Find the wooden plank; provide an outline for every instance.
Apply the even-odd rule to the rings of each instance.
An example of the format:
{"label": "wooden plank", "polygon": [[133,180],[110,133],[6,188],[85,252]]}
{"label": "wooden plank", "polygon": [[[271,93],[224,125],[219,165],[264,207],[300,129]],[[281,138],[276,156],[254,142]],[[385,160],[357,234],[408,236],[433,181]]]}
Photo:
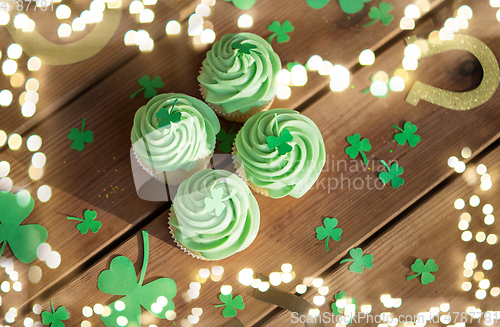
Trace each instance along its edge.
{"label": "wooden plank", "polygon": [[[500,286],[500,274],[497,265],[500,260],[500,253],[494,249],[498,246],[476,241],[476,233],[483,232],[487,235],[499,235],[500,229],[498,222],[488,225],[484,223],[483,205],[490,204],[496,209],[500,204],[498,194],[500,178],[500,148],[497,148],[485,157],[468,164],[467,172],[454,178],[452,182],[427,200],[415,210],[362,249],[374,257],[374,267],[359,274],[350,272],[346,263],[324,278],[324,285],[329,287],[326,304],[318,308],[323,312],[331,312],[330,307],[334,294],[342,291],[357,299],[358,307],[369,303],[372,307],[371,315],[379,315],[383,312],[392,312],[396,318],[400,315],[416,315],[421,312],[429,311],[431,307],[438,307],[443,303],[449,303],[451,307],[450,312],[464,312],[471,306],[482,309],[483,314],[487,311],[498,311],[498,299],[490,295],[491,288]],[[418,258],[425,260],[432,257],[439,266],[438,272],[434,273],[436,280],[429,285],[422,285],[419,278],[407,282],[406,277],[413,275],[410,265]],[[464,276],[464,262],[467,254],[473,252],[477,257],[477,266],[474,270],[474,274],[481,274],[490,281],[491,286],[486,289],[488,295],[482,301],[474,296],[479,288],[477,278]],[[480,191],[480,176],[475,172],[478,164],[485,164],[492,179],[492,188],[487,191]],[[473,235],[473,240],[466,242],[461,239],[462,231],[458,227],[461,215],[466,212],[472,216],[468,229]],[[264,326],[292,326],[290,312],[284,312],[270,321]],[[382,294],[389,294],[394,298],[402,298],[402,307],[395,309],[385,308],[380,299]],[[317,288],[312,288],[302,297],[312,303],[313,297],[318,295]],[[467,203],[462,211],[454,208],[455,199],[463,199]],[[480,197],[480,204],[474,207],[469,204],[469,200],[474,194]],[[493,270],[487,270],[481,266],[485,260],[493,260]],[[473,324],[469,324],[471,317],[467,316],[467,326],[484,326],[484,316],[480,324],[476,318]],[[467,282],[472,283],[472,288],[469,292],[462,289],[462,284]],[[456,314],[451,313],[451,317],[455,320]],[[363,324],[374,327],[378,324]],[[327,322],[324,326],[335,326]]]}
{"label": "wooden plank", "polygon": [[[35,132],[44,139],[44,150],[48,159],[44,180],[52,187],[62,191],[61,204],[76,196],[90,206],[94,206],[123,219],[125,224],[121,225],[116,235],[108,237],[109,243],[98,242],[94,252],[96,253],[119,236],[132,225],[139,223],[158,208],[159,204],[145,203],[137,198],[130,178],[129,159],[129,144],[122,141],[129,139],[130,125],[136,109],[146,101],[140,95],[131,101],[128,96],[138,88],[136,79],[144,74],[163,76],[165,83],[164,90],[186,93],[198,97],[198,84],[194,82],[200,66],[191,64],[203,60],[207,46],[195,48],[191,51],[186,51],[186,45],[193,41],[185,34],[178,36],[166,37],[157,42],[153,53],[145,53],[126,64],[55,115],[30,131],[25,137]],[[32,287],[22,302],[12,302],[19,306],[35,297],[52,285],[75,270],[89,258],[85,248],[77,245],[66,249],[76,253],[67,255],[72,260],[64,260],[51,281],[42,283]],[[86,150],[81,155],[68,148],[67,132],[73,127],[79,127],[83,115],[86,119],[86,129],[93,130],[96,141],[87,147],[101,150],[104,155],[96,152],[88,156]],[[235,28],[224,25],[226,17],[235,17],[239,11],[229,4],[223,4],[215,16],[214,24],[231,32]],[[15,152],[4,149],[7,153],[25,164],[29,163],[31,154],[25,151]],[[271,16],[271,12],[255,23],[256,31],[264,35]],[[57,221],[49,221],[46,227],[49,231],[63,228]],[[57,248],[65,247],[65,239],[55,240],[50,244]],[[301,11],[289,8],[283,14],[296,16]],[[156,11],[157,19],[167,16],[167,11]],[[117,117],[116,112],[109,108],[127,108]],[[255,9],[260,12],[266,12],[264,4],[258,4]],[[229,130],[233,124],[223,121],[223,129]],[[23,125],[17,130],[21,132],[33,124],[30,120],[28,125]],[[61,225],[72,229],[68,235],[75,232],[71,225]],[[307,36],[300,34],[301,41],[305,42]],[[323,29],[325,25],[307,27]],[[124,46],[120,37],[116,45]],[[123,189],[115,193],[109,188]],[[86,73],[91,74],[91,70],[84,69]],[[59,207],[59,203],[54,202],[54,207]],[[150,62],[159,63],[151,67]],[[83,69],[81,63],[76,69]],[[104,199],[107,193],[110,199]],[[76,73],[70,71],[71,77]],[[192,80],[185,76],[193,76]],[[362,39],[368,39],[366,34]],[[287,47],[282,50],[286,53]]]}
{"label": "wooden plank", "polygon": [[[23,133],[28,129],[44,119],[102,79],[134,58],[140,55],[138,47],[125,47],[123,39],[126,31],[143,29],[149,32],[151,38],[158,40],[165,36],[165,24],[159,22],[167,22],[172,19],[182,21],[194,12],[197,1],[190,0],[188,1],[159,1],[156,6],[151,7],[156,16],[154,24],[141,24],[137,22],[136,15],[129,14],[128,5],[131,1],[123,1],[121,22],[112,38],[98,54],[87,60],[75,64],[60,66],[49,66],[42,63],[42,67],[39,71],[31,72],[26,69],[29,57],[24,53],[18,61],[18,71],[22,72],[26,80],[33,78],[39,79],[40,87],[38,91],[39,99],[37,106],[37,111],[31,119],[23,117],[18,98],[24,90],[24,84],[17,89],[10,86],[9,77],[5,76],[0,77],[2,88],[6,88],[12,91],[14,98],[7,110],[0,110],[1,127],[8,134],[15,133]],[[88,27],[82,32],[77,32],[67,41],[59,39],[57,35],[57,28],[61,22],[56,18],[54,13],[50,12],[31,11],[31,8],[26,14],[36,22],[36,29],[42,36],[55,43],[69,42],[83,38],[92,30],[92,26]],[[6,49],[14,41],[5,28],[0,30],[0,40],[2,40],[2,50]],[[90,4],[74,2],[72,20]],[[12,24],[14,15],[10,15]],[[112,11],[117,9],[106,9]]]}
{"label": "wooden plank", "polygon": [[[369,85],[369,77],[379,68],[391,73],[398,68],[405,46],[399,42],[378,59],[377,67],[362,69],[355,75],[352,83],[356,88],[341,94],[330,94],[303,112],[317,123],[324,136],[329,158],[344,160],[345,136],[358,132],[370,139],[373,146],[373,156],[378,159],[397,160],[405,169],[405,184],[400,190],[393,190],[388,187],[381,191],[374,190],[338,189],[331,193],[320,184],[302,198],[273,200],[258,196],[262,217],[261,230],[256,240],[248,250],[222,261],[225,273],[221,282],[203,285],[200,297],[189,304],[179,297],[176,309],[179,319],[185,319],[194,307],[202,307],[205,311],[203,323],[212,326],[224,325],[225,319],[211,305],[217,303],[218,289],[223,284],[231,284],[236,294],[246,294],[245,288],[237,282],[238,272],[247,266],[264,275],[279,270],[282,263],[289,262],[293,264],[297,280],[318,275],[336,262],[351,248],[362,242],[452,173],[446,162],[449,156],[458,155],[464,146],[471,147],[474,156],[499,137],[500,114],[496,108],[500,99],[498,93],[486,104],[479,108],[465,112],[448,111],[427,103],[420,103],[417,109],[404,102],[404,94],[391,93],[386,99],[376,99],[368,94],[361,96],[358,91]],[[144,228],[151,233],[150,265],[147,276],[160,276],[171,277],[177,282],[180,294],[184,294],[200,268],[209,268],[217,264],[207,263],[189,258],[174,246],[166,228],[167,217],[166,213]],[[110,258],[118,254],[127,256],[139,267],[142,261],[140,253],[141,237],[137,234],[54,295],[53,299],[78,315],[76,325],[84,318],[78,314],[84,305],[105,304],[111,302],[112,297],[98,291],[96,287],[97,275],[108,267]],[[450,88],[473,88],[470,84],[475,69],[463,85],[448,76],[456,75],[464,54],[446,59],[449,66],[445,67],[437,60],[422,60],[420,69],[412,75],[412,80],[430,78],[439,86]],[[467,33],[486,41],[496,55],[500,49],[491,39],[495,32],[481,28],[485,25],[496,22],[488,4],[471,5],[478,20],[471,20]],[[335,250],[325,254],[323,242],[315,240],[314,230],[325,216],[337,217],[344,232],[343,241],[335,245]],[[417,125],[423,140],[416,150],[397,146],[392,140],[393,129],[390,124],[400,124],[408,119]],[[246,308],[237,315],[245,325],[252,325],[274,308],[245,296]],[[352,181],[356,178],[376,177],[369,171],[334,171],[330,168],[321,175],[320,180],[338,179],[344,176]],[[441,26],[428,22],[416,32],[420,35],[426,35]],[[449,7],[439,12],[436,19],[439,23],[456,8]],[[100,318],[94,316],[89,321],[97,324]],[[45,300],[42,307],[48,308],[49,302]],[[292,290],[292,284],[282,288]],[[464,132],[482,130],[480,133]],[[170,267],[165,271],[165,261]]]}

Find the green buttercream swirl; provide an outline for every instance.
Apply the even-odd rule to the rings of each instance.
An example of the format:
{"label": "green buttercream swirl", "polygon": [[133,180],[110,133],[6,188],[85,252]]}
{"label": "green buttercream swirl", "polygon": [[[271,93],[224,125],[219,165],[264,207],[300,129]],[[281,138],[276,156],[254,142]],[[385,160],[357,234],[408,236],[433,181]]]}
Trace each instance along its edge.
{"label": "green buttercream swirl", "polygon": [[[225,258],[248,247],[254,240],[258,232],[260,224],[260,213],[257,201],[244,181],[237,176],[228,171],[222,170],[200,170],[188,179],[182,182],[174,199],[172,209],[175,214],[170,220],[170,224],[176,228],[175,237],[186,249],[201,253],[204,258],[211,260],[217,260]],[[217,216],[215,210],[209,211],[205,210],[205,199],[210,197],[214,188],[223,190],[222,202],[225,206],[224,210]]]}
{"label": "green buttercream swirl", "polygon": [[[221,40],[214,43],[212,49],[207,52],[206,58],[203,62],[203,70],[197,79],[206,89],[206,101],[213,104],[220,105],[228,113],[238,111],[245,113],[253,107],[257,107],[265,104],[274,98],[277,86],[276,76],[281,67],[281,62],[279,57],[274,51],[269,43],[259,36],[251,33],[240,33],[224,35]],[[248,54],[233,48],[235,42],[242,44],[249,44],[257,47],[251,49]]]}
{"label": "green buttercream swirl", "polygon": [[[264,187],[272,198],[279,198],[289,195],[296,198],[300,198],[313,186],[320,174],[325,162],[325,147],[321,133],[312,120],[298,112],[288,109],[274,109],[267,111],[261,112],[251,117],[244,125],[237,135],[235,142],[237,151],[236,158],[244,168],[247,180],[259,187]],[[267,136],[278,136],[283,129],[288,129],[293,138],[288,144],[293,147],[292,151],[283,155],[279,154],[277,148],[269,149],[267,142]],[[279,132],[275,129],[277,123]]]}
{"label": "green buttercream swirl", "polygon": [[[139,157],[143,162],[155,169],[170,172],[179,169],[190,171],[195,167],[198,160],[211,154],[214,149],[217,134],[220,129],[219,120],[210,107],[200,100],[183,94],[168,93],[153,97],[146,105],[139,108],[135,115],[133,127],[131,133],[131,139],[133,146]],[[176,99],[178,99],[172,112],[181,111],[181,120],[168,126],[159,128],[160,119],[155,116],[162,107],[170,112]]]}

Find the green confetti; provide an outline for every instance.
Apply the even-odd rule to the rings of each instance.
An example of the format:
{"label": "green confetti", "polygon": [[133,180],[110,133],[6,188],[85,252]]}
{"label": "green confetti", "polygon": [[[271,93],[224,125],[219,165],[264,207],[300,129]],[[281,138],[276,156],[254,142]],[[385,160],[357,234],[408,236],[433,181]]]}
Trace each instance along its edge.
{"label": "green confetti", "polygon": [[268,136],[266,139],[268,143],[268,148],[272,150],[273,149],[278,148],[278,154],[283,155],[292,151],[293,147],[287,143],[293,141],[293,137],[290,133],[288,129],[283,129],[281,133],[278,137],[272,136]]}
{"label": "green confetti", "polygon": [[138,80],[138,84],[142,86],[142,88],[137,91],[130,96],[131,99],[135,98],[136,95],[145,89],[144,96],[146,99],[150,99],[157,95],[158,95],[158,91],[156,89],[165,87],[160,76],[156,76],[151,80],[148,75],[144,75]]}
{"label": "green confetti", "polygon": [[243,54],[251,54],[251,50],[256,49],[257,47],[256,45],[248,43],[233,42],[231,45],[232,48],[236,50],[237,50],[238,53]]}
{"label": "green confetti", "polygon": [[69,319],[69,314],[64,306],[60,307],[56,311],[53,304],[52,300],[51,303],[52,312],[46,311],[42,312],[41,317],[42,315],[42,323],[45,325],[51,325],[51,327],[63,327],[66,325],[61,321]]}
{"label": "green confetti", "polygon": [[387,26],[394,20],[394,16],[388,13],[393,9],[393,6],[390,4],[383,1],[379,3],[379,8],[373,6],[368,14],[368,15],[372,20],[373,21],[366,23],[368,24],[363,25],[363,27],[367,27],[375,23],[380,20],[383,24]]}
{"label": "green confetti", "polygon": [[174,102],[169,111],[165,108],[160,108],[160,110],[156,113],[155,117],[161,120],[158,124],[159,129],[160,128],[164,127],[169,128],[171,127],[173,123],[178,123],[181,119],[182,114],[179,110],[174,111],[175,106],[178,100],[178,97]]}
{"label": "green confetti", "polygon": [[329,251],[328,242],[328,241],[330,237],[334,240],[336,241],[340,241],[342,232],[342,229],[338,228],[334,228],[338,225],[338,220],[335,218],[326,218],[322,221],[325,227],[319,226],[315,229],[317,235],[316,236],[318,240],[322,240],[326,238],[325,245],[326,250]]}
{"label": "green confetti", "polygon": [[0,257],[2,254],[7,244],[9,244],[13,254],[18,260],[24,263],[32,263],[37,257],[37,250],[38,246],[46,241],[48,237],[48,232],[43,226],[35,224],[25,225],[20,225],[31,213],[34,208],[34,199],[26,192],[20,192],[15,195],[9,192],[0,191],[0,239],[3,244],[0,250]]}
{"label": "green confetti", "polygon": [[73,140],[72,145],[71,143],[71,148],[76,150],[79,151],[83,151],[85,147],[85,143],[92,143],[94,139],[93,136],[93,132],[91,131],[84,131],[85,123],[85,118],[83,118],[82,121],[81,131],[79,130],[75,127],[71,129],[69,134],[68,135],[68,139]]}
{"label": "green confetti", "polygon": [[268,27],[269,32],[270,31],[274,33],[268,38],[268,42],[271,43],[274,37],[276,37],[278,43],[284,43],[290,41],[290,36],[287,34],[293,32],[295,28],[294,27],[288,20],[285,20],[282,24],[282,25],[277,21],[273,21]]}
{"label": "green confetti", "polygon": [[360,248],[350,249],[349,253],[352,258],[353,259],[345,259],[340,262],[340,264],[344,263],[345,262],[354,262],[349,266],[349,270],[352,272],[361,273],[363,272],[363,267],[367,269],[369,269],[373,267],[373,256],[369,254],[363,255],[363,250]]}
{"label": "green confetti", "polygon": [[412,264],[411,268],[413,272],[417,273],[417,274],[407,277],[407,281],[408,281],[416,277],[421,276],[421,282],[424,286],[434,281],[435,279],[433,272],[437,272],[439,268],[435,263],[433,259],[428,259],[424,265],[423,261],[421,259],[417,259],[414,264]]}
{"label": "green confetti", "polygon": [[[335,300],[331,305],[331,307],[333,314],[338,315],[344,315],[345,311],[345,306],[343,308],[339,308],[337,305],[337,301],[341,300],[345,300],[345,305],[346,305],[353,304],[355,305],[355,311],[358,309],[357,302],[358,301],[354,298],[348,298],[345,292],[342,291],[334,295]],[[349,324],[351,323],[349,320]]]}
{"label": "green confetti", "polygon": [[245,10],[249,9],[253,7],[256,1],[257,0],[224,0],[227,1],[231,2],[235,5],[234,6],[241,10]]}
{"label": "green confetti", "polygon": [[316,9],[321,9],[327,5],[330,1],[331,0],[306,0],[307,3],[311,8]]}
{"label": "green confetti", "polygon": [[226,131],[222,129],[220,131],[217,135],[216,138],[217,141],[222,142],[217,146],[218,150],[227,153],[231,152],[231,146],[234,142],[235,138],[237,134],[232,132],[236,124],[234,124],[231,128],[228,134]]}
{"label": "green confetti", "polygon": [[98,287],[100,291],[112,295],[119,295],[124,296],[108,306],[111,312],[108,316],[101,315],[101,319],[106,326],[111,327],[117,326],[117,319],[127,320],[129,326],[141,326],[141,306],[143,307],[154,316],[161,319],[166,319],[166,312],[175,309],[173,299],[177,293],[177,288],[175,282],[169,278],[159,278],[145,285],[143,283],[147,268],[149,252],[149,241],[147,231],[143,231],[144,251],[144,259],[139,281],[138,283],[134,266],[131,260],[124,256],[119,256],[113,259],[110,264],[110,269],[102,272],[98,278]]}
{"label": "green confetti", "polygon": [[360,153],[362,157],[365,165],[369,164],[368,163],[368,160],[364,152],[366,152],[371,151],[372,147],[368,139],[365,138],[361,140],[360,136],[359,134],[355,134],[351,136],[348,136],[347,139],[348,143],[352,145],[350,146],[345,149],[345,153],[352,159],[355,159]]}
{"label": "green confetti", "polygon": [[384,185],[390,182],[391,180],[391,186],[396,189],[403,185],[404,183],[404,179],[398,176],[403,174],[404,170],[402,167],[400,167],[397,163],[391,164],[393,165],[389,168],[388,164],[383,160],[381,160],[381,163],[385,166],[388,171],[389,172],[382,172],[378,175],[380,179]]}
{"label": "green confetti", "polygon": [[90,228],[93,233],[97,233],[102,226],[101,222],[94,220],[97,216],[97,212],[90,210],[86,210],[84,213],[84,219],[82,219],[74,217],[67,217],[68,220],[74,220],[81,221],[81,223],[77,225],[77,229],[79,230],[81,234],[86,234]]}
{"label": "green confetti", "polygon": [[231,293],[230,293],[226,295],[220,293],[219,299],[223,304],[217,305],[215,306],[216,308],[225,306],[225,307],[222,312],[222,315],[227,318],[228,317],[235,317],[237,313],[236,309],[241,310],[243,310],[245,306],[241,295],[239,295],[233,298]]}
{"label": "green confetti", "polygon": [[414,147],[421,141],[421,137],[420,136],[415,134],[417,130],[417,126],[407,121],[404,125],[404,130],[397,126],[393,125],[390,125],[400,131],[402,132],[400,133],[395,133],[394,138],[398,144],[403,145],[404,145],[407,141],[410,146],[410,147]]}
{"label": "green confetti", "polygon": [[340,5],[342,10],[346,13],[348,14],[352,14],[357,13],[363,9],[365,3],[371,2],[373,0],[339,0]]}

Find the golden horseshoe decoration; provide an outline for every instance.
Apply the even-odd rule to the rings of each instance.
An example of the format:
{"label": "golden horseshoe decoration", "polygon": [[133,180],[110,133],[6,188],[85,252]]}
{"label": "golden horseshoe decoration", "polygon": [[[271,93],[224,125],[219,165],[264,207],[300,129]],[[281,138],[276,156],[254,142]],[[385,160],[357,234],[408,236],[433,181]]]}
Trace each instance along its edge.
{"label": "golden horseshoe decoration", "polygon": [[67,65],[83,61],[94,56],[105,47],[116,31],[121,21],[122,13],[122,9],[105,10],[103,14],[103,20],[95,25],[91,32],[81,39],[73,43],[67,44],[57,44],[49,41],[35,30],[29,33],[25,33],[20,30],[15,28],[12,21],[6,26],[8,31],[16,43],[22,46],[24,52],[31,57],[35,56],[41,59],[43,64],[56,66],[61,65]]}
{"label": "golden horseshoe decoration", "polygon": [[[475,89],[467,92],[456,92],[440,89],[423,83],[419,81],[415,81],[408,94],[406,100],[409,103],[416,106],[420,99],[449,109],[460,110],[468,110],[476,107],[488,101],[493,95],[498,87],[500,80],[500,71],[498,62],[495,56],[488,46],[478,39],[471,36],[455,34],[453,40],[447,41],[443,41],[439,44],[433,44],[426,40],[424,41],[428,47],[428,51],[422,51],[421,59],[427,57],[450,50],[464,50],[469,52],[476,57],[482,66],[484,74],[481,84]],[[410,36],[405,40],[408,45],[417,42],[417,36]]]}

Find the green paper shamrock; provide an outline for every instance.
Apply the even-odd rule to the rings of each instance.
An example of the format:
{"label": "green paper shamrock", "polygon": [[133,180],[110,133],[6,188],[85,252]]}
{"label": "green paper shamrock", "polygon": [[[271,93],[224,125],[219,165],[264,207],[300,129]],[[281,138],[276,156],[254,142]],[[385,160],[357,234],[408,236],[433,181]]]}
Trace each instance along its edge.
{"label": "green paper shamrock", "polygon": [[225,130],[221,129],[219,133],[217,134],[216,139],[217,141],[222,142],[217,146],[218,150],[227,153],[231,152],[231,146],[234,142],[236,135],[236,133],[232,133],[233,130],[236,125],[235,123],[231,128],[228,134],[227,132],[226,134]]}
{"label": "green paper shamrock", "polygon": [[231,2],[235,5],[234,6],[241,10],[245,10],[249,9],[253,7],[256,1],[257,0],[224,0],[227,1]]}
{"label": "green paper shamrock", "polygon": [[250,54],[252,49],[256,49],[258,47],[252,44],[248,43],[233,42],[231,45],[231,47],[236,50],[237,50],[238,53],[243,54]]}
{"label": "green paper shamrock", "polygon": [[385,166],[388,171],[389,172],[381,172],[379,175],[379,179],[383,182],[381,183],[386,184],[392,181],[391,183],[392,187],[396,189],[403,185],[404,183],[404,179],[398,176],[404,173],[404,169],[401,167],[396,163],[392,164],[391,168],[389,168],[388,164],[383,160],[381,160],[381,163]]}
{"label": "green paper shamrock", "polygon": [[69,318],[69,314],[64,306],[59,307],[56,312],[52,301],[51,300],[51,304],[52,312],[46,311],[42,312],[41,317],[42,315],[42,323],[45,325],[51,325],[51,327],[63,327],[66,325],[61,321],[64,320],[68,320]]}
{"label": "green paper shamrock", "polygon": [[291,62],[286,64],[287,70],[291,72],[291,70],[292,70],[294,66],[299,65],[300,65],[300,63],[296,61],[295,62]]}
{"label": "green paper shamrock", "polygon": [[362,27],[366,27],[371,25],[380,20],[384,25],[388,26],[394,19],[393,15],[389,14],[389,12],[393,9],[392,5],[383,1],[379,3],[379,8],[373,6],[368,14],[369,18],[373,19],[372,20],[372,21],[367,23]]}
{"label": "green paper shamrock", "polygon": [[355,310],[357,310],[358,309],[357,304],[357,300],[354,298],[348,298],[345,292],[342,291],[334,295],[335,300],[336,301],[331,304],[331,307],[333,314],[338,315],[344,315],[345,311],[345,307],[341,308],[340,309],[337,305],[339,300],[345,300],[345,305],[352,304],[356,305],[355,306]]}
{"label": "green paper shamrock", "polygon": [[345,262],[353,262],[350,266],[349,268],[351,272],[362,273],[363,271],[363,267],[367,269],[369,269],[373,267],[373,256],[369,254],[363,255],[363,250],[360,248],[350,249],[349,253],[352,258],[353,259],[345,259],[340,262],[340,264],[344,263]]}
{"label": "green paper shamrock", "polygon": [[288,42],[290,39],[289,35],[286,33],[290,33],[293,32],[295,28],[294,27],[288,20],[285,20],[281,25],[278,21],[274,21],[268,26],[268,30],[274,33],[268,38],[268,42],[271,43],[274,37],[277,37],[277,42],[280,43]]}
{"label": "green paper shamrock", "polygon": [[397,126],[393,125],[390,125],[402,132],[400,133],[396,133],[394,136],[395,141],[399,144],[404,145],[407,141],[410,146],[410,147],[414,147],[421,141],[421,137],[418,135],[413,134],[417,131],[417,126],[407,121],[404,125],[404,130]]}
{"label": "green paper shamrock", "polygon": [[82,119],[82,124],[81,131],[80,131],[75,127],[71,129],[69,134],[68,135],[68,139],[73,140],[72,145],[71,143],[71,148],[76,150],[79,151],[83,151],[85,147],[85,143],[92,143],[94,139],[93,136],[93,132],[91,131],[84,131],[85,122],[85,118]]}
{"label": "green paper shamrock", "polygon": [[14,256],[20,261],[24,263],[32,263],[37,257],[37,250],[38,246],[46,241],[48,237],[48,232],[43,226],[35,224],[25,225],[19,225],[32,213],[34,206],[34,199],[26,192],[20,192],[15,195],[9,192],[0,191],[0,240],[3,244],[0,250],[0,257],[2,254],[8,242]]}
{"label": "green paper shamrock", "polygon": [[271,135],[266,138],[267,142],[268,148],[272,150],[273,149],[278,148],[278,152],[281,156],[293,150],[293,147],[287,143],[293,141],[293,137],[290,133],[288,129],[286,129],[286,128],[282,130],[281,134],[277,137]]}
{"label": "green paper shamrock", "polygon": [[227,318],[228,317],[235,317],[237,313],[236,309],[241,310],[243,310],[245,306],[241,295],[239,295],[233,298],[231,293],[230,293],[226,295],[220,294],[219,298],[222,303],[225,303],[223,304],[218,305],[214,306],[217,308],[219,307],[226,306],[225,307],[222,312],[222,315]]}
{"label": "green paper shamrock", "polygon": [[215,214],[218,216],[223,212],[227,205],[222,203],[235,195],[237,191],[236,190],[232,190],[231,194],[227,197],[226,198],[222,198],[223,193],[223,189],[221,188],[212,188],[211,193],[211,197],[206,197],[204,200],[205,206],[205,210],[209,212],[214,211],[215,209]]}
{"label": "green paper shamrock", "polygon": [[364,3],[370,2],[373,0],[339,0],[340,5],[342,10],[346,13],[349,14],[353,14],[358,12],[362,10],[364,6]]}
{"label": "green paper shamrock", "polygon": [[326,218],[322,221],[325,227],[319,226],[315,229],[317,235],[316,236],[318,240],[322,240],[326,238],[325,245],[326,250],[329,251],[328,242],[328,241],[330,237],[334,240],[336,241],[340,241],[342,232],[342,229],[338,228],[334,228],[338,225],[338,220],[335,218]]}
{"label": "green paper shamrock", "polygon": [[365,152],[371,151],[372,147],[368,139],[365,138],[361,140],[360,136],[359,134],[355,134],[351,136],[348,136],[347,139],[348,143],[352,145],[348,147],[345,150],[346,154],[352,159],[355,159],[360,153],[362,157],[365,165],[369,164],[368,163],[368,160],[364,152],[367,151]]}
{"label": "green paper shamrock", "polygon": [[173,123],[179,122],[181,119],[181,115],[182,115],[180,111],[175,111],[174,113],[174,108],[178,100],[176,98],[170,110],[168,110],[165,108],[160,108],[160,110],[156,113],[155,117],[161,120],[158,124],[159,129],[160,128],[164,127],[169,128],[171,127]]}
{"label": "green paper shamrock", "polygon": [[149,241],[147,231],[143,231],[144,251],[144,259],[139,281],[138,283],[134,266],[131,260],[124,256],[115,257],[110,264],[110,269],[102,272],[98,278],[98,286],[99,290],[108,294],[125,296],[107,306],[112,312],[107,316],[101,315],[101,319],[106,326],[111,327],[117,326],[117,318],[124,317],[127,321],[129,326],[141,326],[141,305],[154,316],[161,319],[165,319],[167,311],[176,309],[173,300],[177,293],[177,288],[175,282],[169,278],[159,278],[145,285],[143,283],[147,268],[149,252]]}
{"label": "green paper shamrock", "polygon": [[147,99],[149,99],[157,95],[158,95],[158,91],[156,89],[165,87],[160,76],[156,76],[151,81],[148,75],[143,75],[138,81],[138,85],[144,86],[130,96],[131,99],[135,98],[136,95],[145,89],[144,96]]}
{"label": "green paper shamrock", "polygon": [[94,221],[97,216],[97,212],[90,210],[86,210],[84,213],[84,218],[86,219],[75,218],[77,217],[67,217],[67,219],[80,221],[82,222],[77,225],[77,228],[80,232],[82,234],[86,234],[90,228],[93,233],[97,233],[100,228],[102,227],[102,223],[98,221]]}
{"label": "green paper shamrock", "polygon": [[433,259],[428,259],[424,265],[423,261],[421,259],[417,259],[414,264],[412,264],[411,268],[413,272],[417,273],[417,274],[407,277],[407,281],[408,281],[416,277],[421,276],[421,282],[424,286],[434,281],[435,279],[433,272],[437,272],[439,268],[435,263]]}
{"label": "green paper shamrock", "polygon": [[329,0],[306,0],[307,3],[311,8],[316,9],[321,9],[325,6],[331,1]]}

